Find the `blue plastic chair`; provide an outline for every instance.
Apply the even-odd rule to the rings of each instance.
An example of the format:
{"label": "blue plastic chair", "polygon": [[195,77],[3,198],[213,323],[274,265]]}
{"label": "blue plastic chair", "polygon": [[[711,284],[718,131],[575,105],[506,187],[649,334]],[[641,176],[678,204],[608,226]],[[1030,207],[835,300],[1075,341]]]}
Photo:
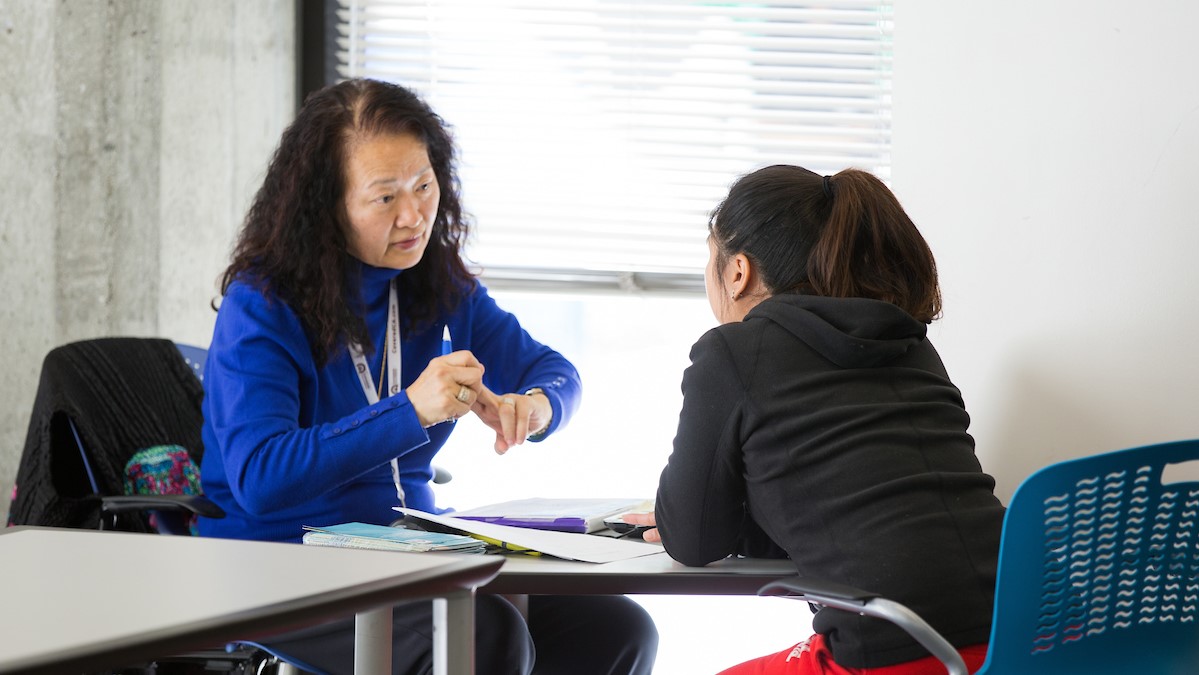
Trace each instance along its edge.
{"label": "blue plastic chair", "polygon": [[[978,675],[1142,674],[1195,675],[1199,670],[1199,471],[1186,463],[1199,462],[1199,439],[1146,446],[1061,462],[1041,469],[1025,480],[1014,494],[1005,517],[999,560],[995,608],[988,658]],[[966,667],[948,643],[905,607],[856,589],[792,579],[767,584],[760,595],[795,595],[814,603],[890,620],[909,632],[947,665],[951,675],[966,674]]]}

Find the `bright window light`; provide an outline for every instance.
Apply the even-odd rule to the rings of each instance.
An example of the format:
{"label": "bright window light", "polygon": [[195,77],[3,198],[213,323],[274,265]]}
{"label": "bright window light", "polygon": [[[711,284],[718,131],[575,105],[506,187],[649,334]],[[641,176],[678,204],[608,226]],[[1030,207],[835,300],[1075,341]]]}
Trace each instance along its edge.
{"label": "bright window light", "polygon": [[767,164],[794,163],[828,174],[852,165],[890,179],[891,5],[877,0],[744,2],[589,0],[431,0],[378,2],[341,0],[336,48],[340,76],[367,76],[401,83],[420,93],[453,128],[461,153],[460,173],[467,207],[477,218],[477,236],[468,249],[486,279],[536,281],[548,286],[603,284],[624,288],[700,288],[706,218],[737,176]]}

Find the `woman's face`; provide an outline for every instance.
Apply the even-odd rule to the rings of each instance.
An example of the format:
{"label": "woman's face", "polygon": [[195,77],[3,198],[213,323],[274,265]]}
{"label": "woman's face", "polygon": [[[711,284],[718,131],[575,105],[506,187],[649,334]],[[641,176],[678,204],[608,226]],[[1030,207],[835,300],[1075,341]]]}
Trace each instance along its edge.
{"label": "woman's face", "polygon": [[727,323],[725,316],[727,312],[726,292],[717,266],[718,250],[713,238],[709,236],[707,240],[709,251],[709,259],[705,268],[705,289],[711,310],[718,322],[722,324]]}
{"label": "woman's face", "polygon": [[425,145],[413,134],[383,135],[351,141],[346,166],[345,210],[348,218],[347,243],[349,253],[364,263],[377,267],[403,270],[415,266],[421,259],[428,243],[439,205],[440,191]]}

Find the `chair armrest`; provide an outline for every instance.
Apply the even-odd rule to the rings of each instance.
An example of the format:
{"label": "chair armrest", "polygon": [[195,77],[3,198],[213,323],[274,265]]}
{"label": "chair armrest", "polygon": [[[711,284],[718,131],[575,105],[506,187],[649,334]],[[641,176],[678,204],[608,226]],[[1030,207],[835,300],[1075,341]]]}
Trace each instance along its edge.
{"label": "chair armrest", "polygon": [[201,495],[130,495],[128,496],[101,496],[101,509],[103,513],[114,514],[149,510],[172,511],[186,511],[210,518],[225,518],[225,512],[212,501]]}
{"label": "chair armrest", "polygon": [[433,474],[432,481],[435,484],[446,484],[452,480],[452,474],[447,470],[434,464],[432,467]]}
{"label": "chair armrest", "polygon": [[772,582],[760,588],[757,595],[794,597],[816,604],[889,621],[905,631],[945,665],[949,675],[969,675],[965,663],[956,649],[913,611],[899,603],[853,587],[824,581],[796,577]]}

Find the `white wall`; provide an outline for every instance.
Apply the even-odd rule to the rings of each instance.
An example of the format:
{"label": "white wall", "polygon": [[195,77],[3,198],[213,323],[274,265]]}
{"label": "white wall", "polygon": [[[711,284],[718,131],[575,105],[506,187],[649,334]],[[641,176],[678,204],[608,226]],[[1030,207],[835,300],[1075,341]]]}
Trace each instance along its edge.
{"label": "white wall", "polygon": [[1192,295],[1199,287],[1197,207],[1193,198],[1199,184],[1199,39],[1199,4],[1184,1],[1106,2],[1017,0],[1006,2],[903,0],[896,7],[893,188],[932,244],[942,275],[946,316],[932,331],[949,371],[964,392],[983,465],[997,476],[1004,499],[1029,472],[1053,461],[1154,442],[1199,436],[1199,313]]}

